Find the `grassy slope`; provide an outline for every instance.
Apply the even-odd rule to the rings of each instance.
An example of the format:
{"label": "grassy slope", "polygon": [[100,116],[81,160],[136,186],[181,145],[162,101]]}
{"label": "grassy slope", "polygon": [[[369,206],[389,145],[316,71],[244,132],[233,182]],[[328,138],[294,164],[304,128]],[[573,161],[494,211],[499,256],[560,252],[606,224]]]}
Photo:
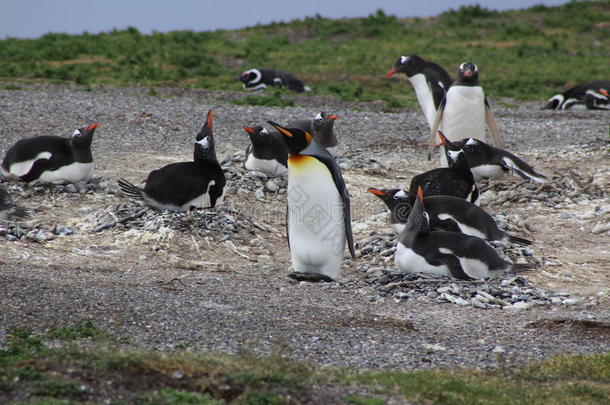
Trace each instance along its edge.
{"label": "grassy slope", "polygon": [[452,74],[462,61],[471,60],[479,65],[486,90],[492,97],[513,97],[519,99],[544,100],[567,85],[595,79],[608,79],[610,54],[610,0],[590,2],[574,2],[558,7],[537,6],[527,10],[497,12],[474,6],[451,10],[433,18],[398,19],[380,11],[362,19],[329,20],[317,17],[232,31],[199,32],[181,31],[143,35],[134,29],[106,33],[76,35],[48,34],[36,40],[10,39],[0,40],[0,80],[37,80],[112,85],[178,86],[215,89],[241,89],[234,77],[247,68],[265,66],[293,72],[314,88],[318,94],[334,94],[346,100],[384,100],[389,108],[415,104],[414,95],[401,80],[382,78],[401,54],[417,54],[441,64]]}
{"label": "grassy slope", "polygon": [[[219,404],[227,402],[249,404],[324,403],[382,404],[388,396],[421,403],[450,404],[607,404],[610,399],[610,353],[584,356],[558,357],[527,367],[486,372],[463,369],[414,372],[386,371],[358,371],[347,369],[321,369],[291,360],[279,353],[263,358],[247,354],[233,355],[213,355],[181,351],[169,353],[133,351],[128,344],[100,330],[91,321],[84,324],[53,329],[41,336],[22,329],[12,329],[8,346],[0,351],[0,398],[10,399],[11,403],[36,401],[40,404],[100,403],[109,398],[115,403],[162,404]],[[347,387],[359,387],[358,392],[369,392],[358,396],[347,394]],[[84,343],[89,349],[77,348]],[[52,349],[45,342],[53,342]]]}

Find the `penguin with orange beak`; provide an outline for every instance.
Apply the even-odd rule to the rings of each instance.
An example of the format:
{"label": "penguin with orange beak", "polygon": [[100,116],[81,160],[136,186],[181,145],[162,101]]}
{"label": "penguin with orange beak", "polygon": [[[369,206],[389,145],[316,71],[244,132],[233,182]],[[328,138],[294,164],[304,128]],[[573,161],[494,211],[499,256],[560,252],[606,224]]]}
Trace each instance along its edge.
{"label": "penguin with orange beak", "polygon": [[76,129],[69,138],[47,135],[23,139],[15,143],[6,153],[1,166],[2,174],[8,177],[15,177],[26,182],[37,180],[45,182],[78,182],[88,180],[93,175],[94,167],[91,146],[94,132],[99,124],[95,123],[88,126]]}
{"label": "penguin with orange beak", "polygon": [[294,272],[290,276],[298,280],[313,281],[332,281],[339,277],[346,242],[352,258],[355,257],[351,224],[350,203],[349,195],[339,167],[326,149],[314,142],[312,134],[299,128],[287,128],[271,121],[267,122],[283,135],[288,151],[287,228],[288,240]]}
{"label": "penguin with orange beak", "polygon": [[[440,128],[450,141],[456,141],[469,137],[484,141],[486,136],[486,128],[488,128],[491,135],[493,146],[500,148],[504,148],[504,142],[500,134],[495,116],[479,82],[479,69],[474,63],[464,62],[459,67],[456,80],[449,88],[437,111],[430,135],[428,156],[429,160],[432,152],[432,146]],[[441,166],[447,166],[445,155],[441,152]]]}

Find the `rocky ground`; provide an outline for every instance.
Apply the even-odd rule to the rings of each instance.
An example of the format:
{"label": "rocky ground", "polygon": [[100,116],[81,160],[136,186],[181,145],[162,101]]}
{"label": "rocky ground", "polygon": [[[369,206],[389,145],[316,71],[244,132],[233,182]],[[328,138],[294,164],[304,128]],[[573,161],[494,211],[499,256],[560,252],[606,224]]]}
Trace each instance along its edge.
{"label": "rocky ground", "polygon": [[[546,358],[556,353],[598,352],[610,350],[610,163],[608,137],[610,114],[598,111],[540,111],[539,105],[505,100],[496,101],[496,113],[508,148],[550,176],[543,186],[508,177],[485,185],[480,205],[489,211],[507,231],[534,241],[530,248],[506,243],[495,245],[514,261],[537,265],[534,271],[490,281],[465,282],[400,275],[392,264],[396,238],[391,230],[383,203],[365,190],[369,187],[407,187],[412,176],[437,165],[425,160],[426,124],[419,110],[384,113],[378,103],[346,103],[310,96],[296,96],[296,103],[305,107],[282,108],[232,105],[228,101],[244,96],[240,93],[159,89],[154,97],[145,89],[83,89],[39,85],[16,91],[0,90],[0,153],[20,138],[42,134],[69,135],[75,128],[99,121],[93,145],[97,176],[87,183],[55,186],[2,183],[19,203],[36,211],[31,221],[0,223],[0,343],[13,324],[40,330],[93,319],[100,328],[129,339],[135,347],[163,350],[236,351],[243,350],[264,353],[280,348],[299,358],[326,365],[373,368],[490,367]],[[269,119],[281,123],[313,115],[322,110],[337,113],[336,131],[340,142],[339,160],[352,197],[353,224],[358,258],[345,260],[338,283],[298,283],[286,278],[291,263],[285,236],[285,181],[243,171],[240,160],[249,139],[241,127],[259,125]],[[228,176],[225,206],[215,211],[196,211],[189,214],[153,211],[121,195],[115,183],[121,176],[137,184],[149,171],[168,163],[191,159],[193,139],[210,108],[214,110],[214,129],[217,151]]]}

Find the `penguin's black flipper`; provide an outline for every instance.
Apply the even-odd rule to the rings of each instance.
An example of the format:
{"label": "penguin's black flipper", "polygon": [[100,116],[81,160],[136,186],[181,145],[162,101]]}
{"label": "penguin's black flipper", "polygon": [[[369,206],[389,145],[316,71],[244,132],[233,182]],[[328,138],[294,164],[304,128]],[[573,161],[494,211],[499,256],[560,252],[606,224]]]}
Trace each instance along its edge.
{"label": "penguin's black flipper", "polygon": [[504,148],[504,141],[499,131],[497,121],[489,103],[487,98],[485,97],[484,101],[485,103],[485,120],[491,134],[494,146],[498,148]]}
{"label": "penguin's black flipper", "polygon": [[445,88],[445,85],[440,80],[436,82],[428,79],[427,83],[433,97],[434,105],[439,105],[439,107],[445,98],[448,88]]}
{"label": "penguin's black flipper", "polygon": [[122,192],[128,196],[133,197],[139,199],[143,199],[142,190],[138,187],[126,180],[121,178],[117,182],[117,183],[121,189]]}
{"label": "penguin's black flipper", "polygon": [[311,142],[300,154],[314,157],[327,166],[327,167],[331,174],[336,187],[341,197],[343,204],[343,214],[348,248],[352,258],[356,258],[354,248],[352,227],[351,224],[351,214],[349,194],[339,167],[330,153],[326,149],[315,142]]}
{"label": "penguin's black flipper", "polygon": [[459,259],[452,255],[448,254],[442,254],[435,259],[440,264],[447,265],[452,276],[453,277],[460,280],[472,280],[472,278],[466,274],[461,265]]}

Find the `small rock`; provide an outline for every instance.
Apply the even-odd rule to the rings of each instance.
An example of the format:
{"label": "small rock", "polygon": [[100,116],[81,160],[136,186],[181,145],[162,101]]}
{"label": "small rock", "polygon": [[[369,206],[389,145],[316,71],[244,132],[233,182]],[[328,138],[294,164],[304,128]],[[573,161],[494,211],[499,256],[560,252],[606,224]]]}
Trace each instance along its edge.
{"label": "small rock", "polygon": [[610,222],[606,223],[599,224],[593,227],[591,231],[594,234],[599,234],[610,231]]}
{"label": "small rock", "polygon": [[570,306],[578,304],[581,300],[576,298],[566,298],[568,299],[564,299],[562,302],[563,305]]}
{"label": "small rock", "polygon": [[494,353],[505,353],[506,351],[503,346],[497,345],[496,345],[492,351]]}
{"label": "small rock", "polygon": [[269,180],[265,185],[266,189],[270,192],[274,193],[278,191],[279,190],[279,186],[276,184],[274,180]]}

